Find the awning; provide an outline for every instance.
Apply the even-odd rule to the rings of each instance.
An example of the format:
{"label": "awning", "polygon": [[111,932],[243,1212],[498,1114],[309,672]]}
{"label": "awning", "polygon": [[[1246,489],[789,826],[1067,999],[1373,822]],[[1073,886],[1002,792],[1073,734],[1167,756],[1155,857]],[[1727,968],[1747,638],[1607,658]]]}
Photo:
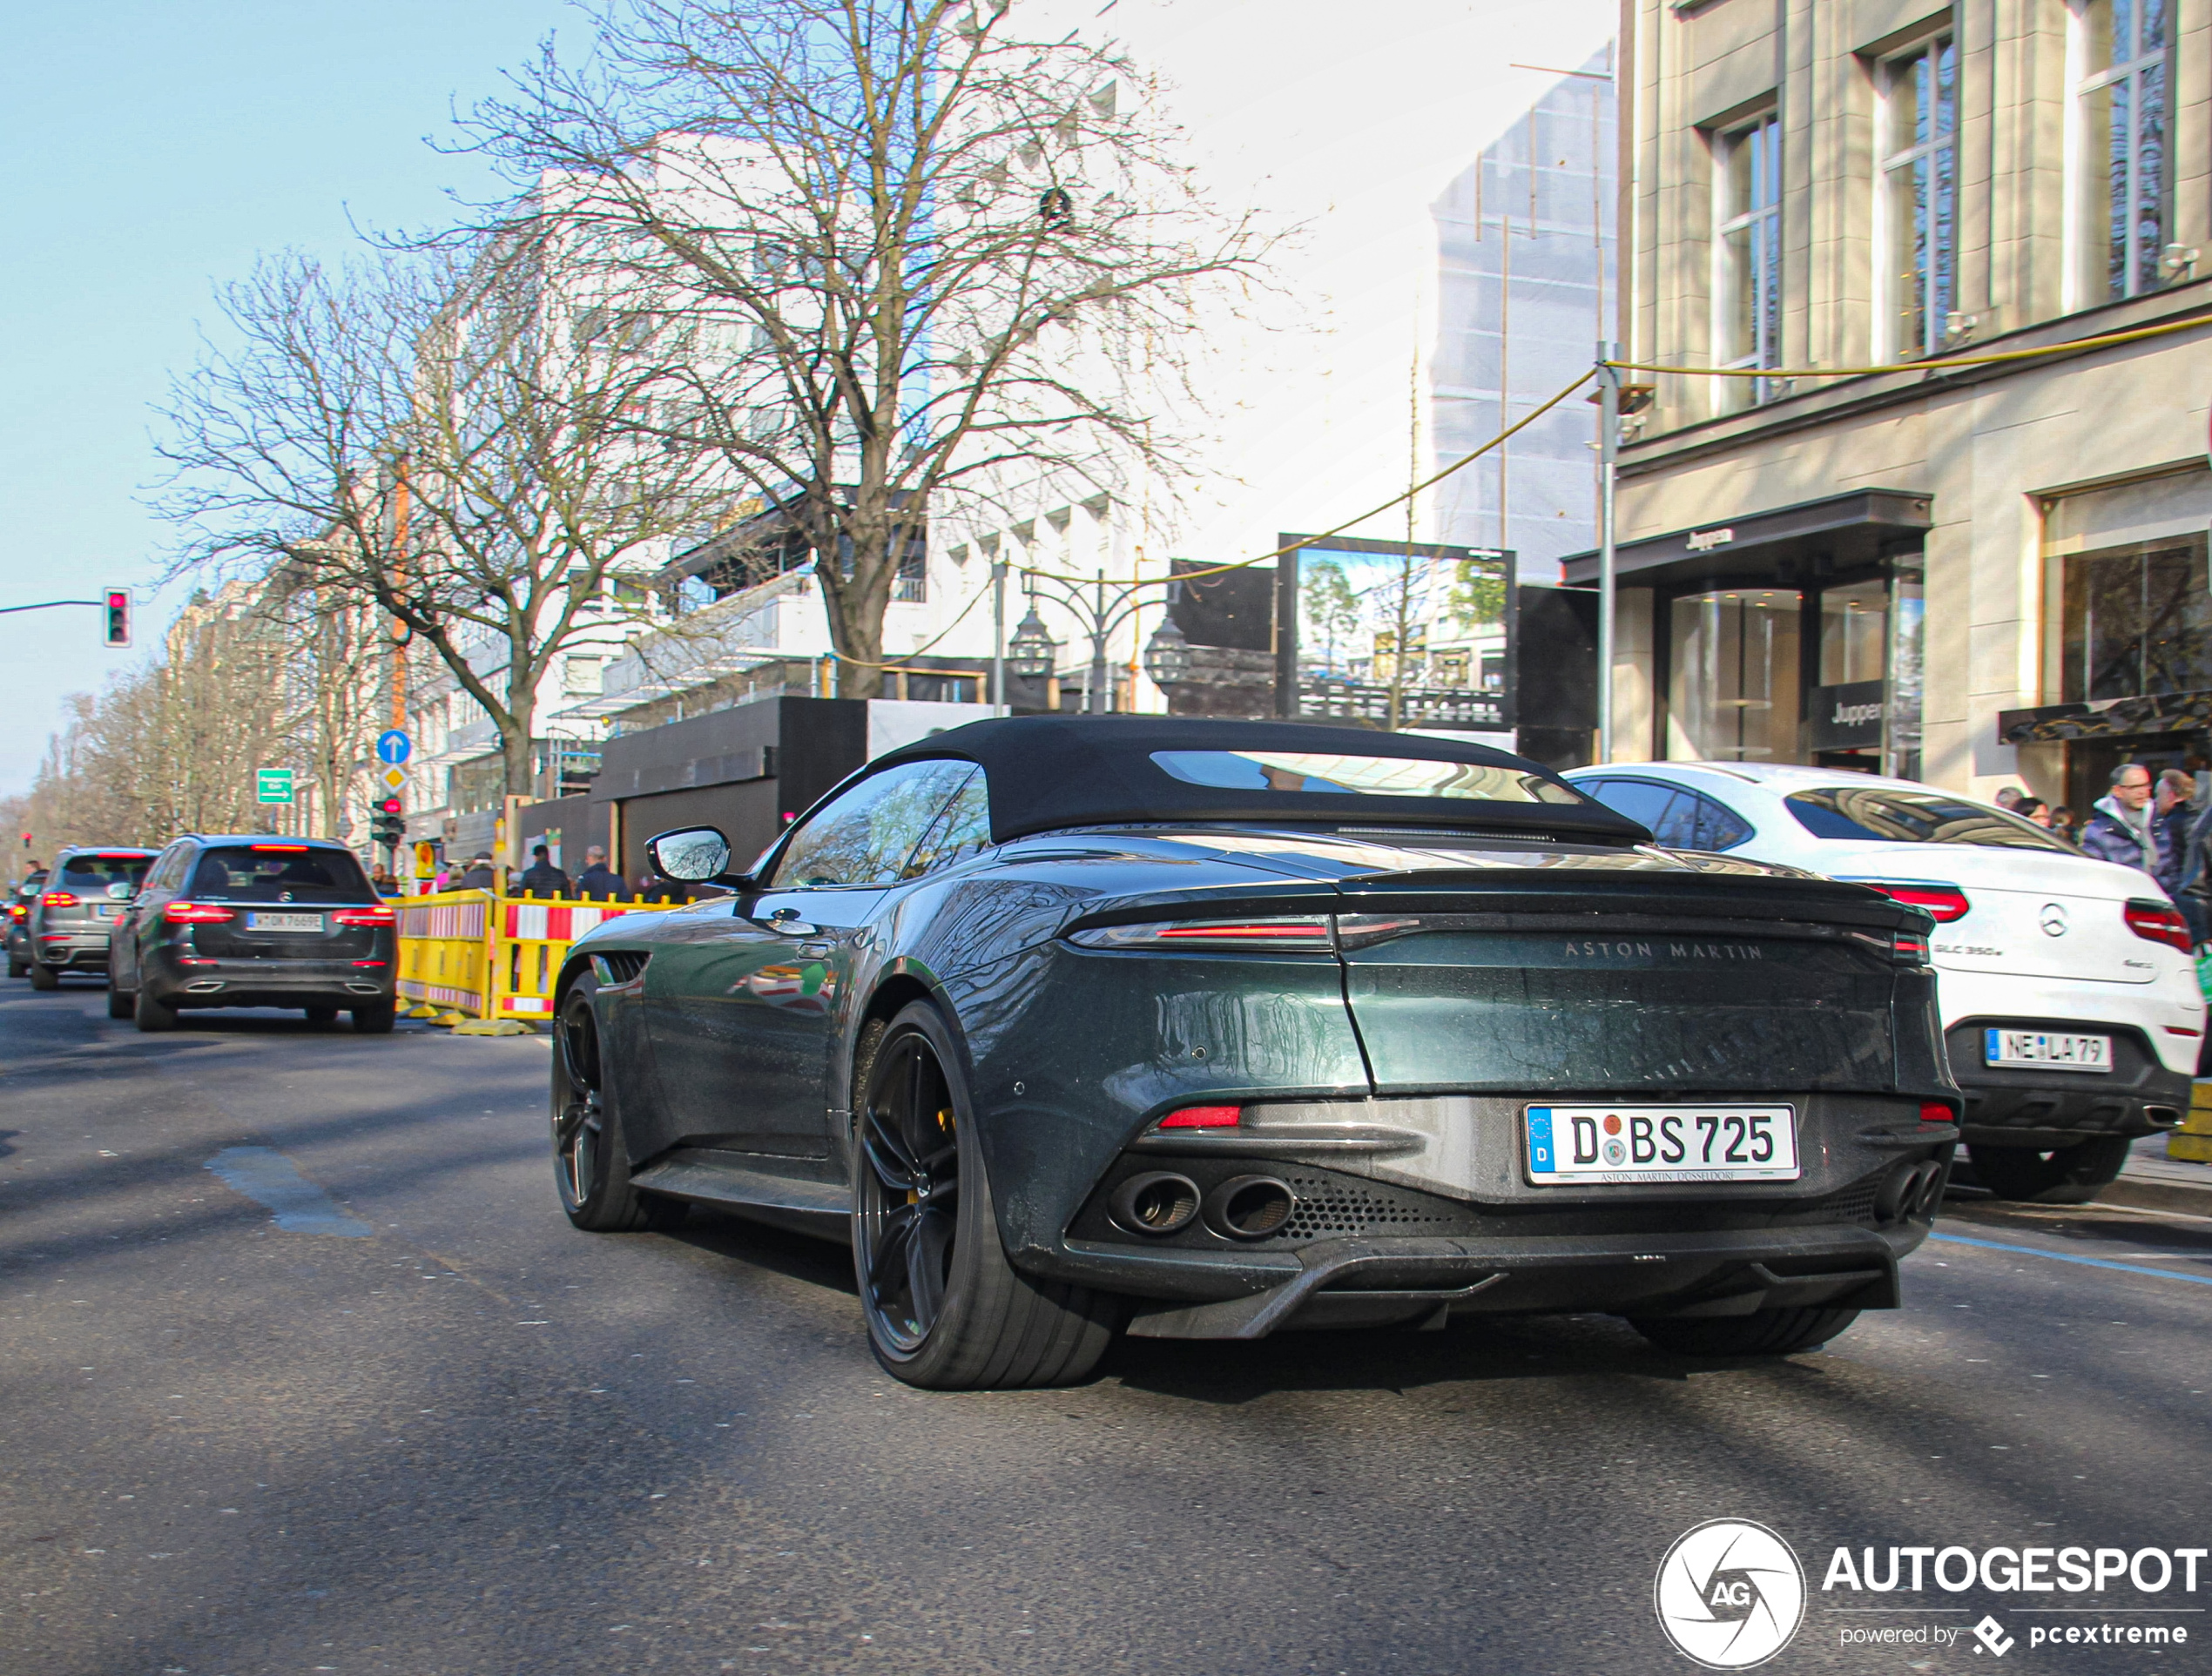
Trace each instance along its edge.
{"label": "awning", "polygon": [[[1797,576],[1840,573],[1874,568],[1892,553],[1916,550],[1932,522],[1932,495],[1898,489],[1865,489],[1772,510],[1713,519],[1697,527],[1617,544],[1616,578],[1640,586],[1757,581],[1791,585]],[[1588,551],[1563,560],[1564,580],[1570,585],[1586,585],[1598,579],[1598,555]]]}

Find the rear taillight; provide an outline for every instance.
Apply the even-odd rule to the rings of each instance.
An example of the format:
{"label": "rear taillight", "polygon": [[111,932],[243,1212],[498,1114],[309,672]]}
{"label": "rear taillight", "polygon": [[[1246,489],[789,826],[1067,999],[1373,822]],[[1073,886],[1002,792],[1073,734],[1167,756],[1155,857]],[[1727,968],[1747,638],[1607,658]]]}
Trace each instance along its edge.
{"label": "rear taillight", "polygon": [[27,905],[20,902],[10,905],[10,917],[14,920],[22,921],[27,919]]}
{"label": "rear taillight", "polygon": [[1972,905],[1958,885],[1944,883],[1855,879],[1847,882],[1861,884],[1899,902],[1923,909],[1939,923],[1949,923],[1965,918]]}
{"label": "rear taillight", "polygon": [[39,899],[41,906],[48,908],[64,908],[80,905],[80,899],[74,893],[64,890],[43,892]]}
{"label": "rear taillight", "polygon": [[1071,933],[1069,940],[1085,947],[1116,949],[1263,950],[1292,952],[1332,952],[1333,944],[1328,916],[1314,915],[1251,919],[1170,921],[1094,927]]}
{"label": "rear taillight", "polygon": [[169,924],[187,925],[209,924],[227,921],[234,918],[233,911],[226,907],[184,901],[172,901],[164,907],[163,917]]}
{"label": "rear taillight", "polygon": [[1923,1101],[1919,1114],[1921,1121],[1928,1123],[1949,1123],[1955,1121],[1956,1114],[1952,1107],[1943,1101]]}
{"label": "rear taillight", "polygon": [[2171,946],[2187,954],[2193,947],[2192,936],[2186,919],[2175,906],[2145,900],[2130,900],[2124,905],[2123,916],[2129,929],[2139,937]]}
{"label": "rear taillight", "polygon": [[1930,960],[1930,943],[1926,937],[1913,933],[1901,932],[1893,933],[1892,944],[1893,958],[1900,964],[1912,966],[1925,966]]}
{"label": "rear taillight", "polygon": [[347,926],[388,927],[395,925],[395,913],[392,908],[378,907],[339,910],[331,916],[337,925]]}

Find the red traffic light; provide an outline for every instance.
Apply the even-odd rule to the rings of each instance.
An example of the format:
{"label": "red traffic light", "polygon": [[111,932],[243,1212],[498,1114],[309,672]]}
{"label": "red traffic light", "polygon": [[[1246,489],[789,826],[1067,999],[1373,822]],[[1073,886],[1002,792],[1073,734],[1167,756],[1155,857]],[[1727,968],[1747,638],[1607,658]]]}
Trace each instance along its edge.
{"label": "red traffic light", "polygon": [[381,812],[389,815],[399,815],[402,811],[402,802],[398,797],[388,797],[380,803],[379,807]]}
{"label": "red traffic light", "polygon": [[131,596],[128,589],[112,588],[103,590],[104,644],[109,648],[127,649],[131,644]]}

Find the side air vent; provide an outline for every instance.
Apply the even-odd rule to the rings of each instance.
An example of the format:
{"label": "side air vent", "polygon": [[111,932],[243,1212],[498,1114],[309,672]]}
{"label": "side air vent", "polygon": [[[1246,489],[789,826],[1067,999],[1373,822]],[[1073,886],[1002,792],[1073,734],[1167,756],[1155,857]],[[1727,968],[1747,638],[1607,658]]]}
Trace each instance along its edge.
{"label": "side air vent", "polygon": [[650,952],[630,951],[611,951],[605,953],[595,953],[590,957],[594,972],[603,986],[616,986],[633,983],[642,977],[650,959]]}

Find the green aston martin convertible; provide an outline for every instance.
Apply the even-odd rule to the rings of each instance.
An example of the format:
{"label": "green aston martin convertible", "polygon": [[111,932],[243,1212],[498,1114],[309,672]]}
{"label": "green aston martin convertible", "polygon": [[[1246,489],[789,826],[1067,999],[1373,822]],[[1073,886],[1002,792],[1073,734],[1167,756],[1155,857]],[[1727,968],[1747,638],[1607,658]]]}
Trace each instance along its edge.
{"label": "green aston martin convertible", "polygon": [[872,1348],[898,1378],[937,1389],[1049,1384],[1083,1378],[1116,1334],[1238,1339],[1305,1328],[1436,1328],[1467,1315],[1609,1310],[1678,1354],[1783,1354],[1820,1343],[1865,1309],[1898,1303],[1898,1262],[1928,1231],[1958,1136],[1922,912],[1866,889],[1712,855],[1669,851],[1534,763],[1467,743],[1302,724],[1039,716],[978,722],[885,755],[835,788],[743,872],[714,829],[663,833],[649,848],[662,874],[722,891],[684,910],[612,919],[575,945],[558,979],[551,1122],[560,1197],[570,1221],[590,1231],[659,1227],[704,1204],[851,1243]]}

